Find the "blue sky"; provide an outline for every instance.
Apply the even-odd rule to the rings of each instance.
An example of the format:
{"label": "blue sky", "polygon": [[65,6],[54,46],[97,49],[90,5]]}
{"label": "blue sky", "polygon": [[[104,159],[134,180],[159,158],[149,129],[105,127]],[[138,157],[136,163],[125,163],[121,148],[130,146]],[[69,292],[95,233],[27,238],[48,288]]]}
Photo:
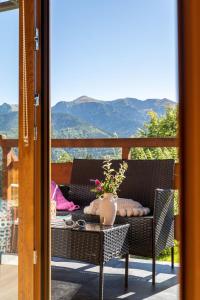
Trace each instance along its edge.
{"label": "blue sky", "polygon": [[0,103],[6,102],[9,103],[18,103],[18,29],[19,31],[18,24],[18,10],[14,10],[8,12],[0,13],[0,72]]}
{"label": "blue sky", "polygon": [[[103,100],[110,100],[125,97],[135,97],[140,99],[153,98],[169,98],[177,101],[177,69],[176,4],[176,0],[72,0],[52,0],[51,31],[51,84],[52,103],[62,100],[72,100],[82,95],[86,95]],[[0,14],[0,40],[2,41],[0,51],[0,102],[16,103],[18,99],[18,15],[17,11]]]}

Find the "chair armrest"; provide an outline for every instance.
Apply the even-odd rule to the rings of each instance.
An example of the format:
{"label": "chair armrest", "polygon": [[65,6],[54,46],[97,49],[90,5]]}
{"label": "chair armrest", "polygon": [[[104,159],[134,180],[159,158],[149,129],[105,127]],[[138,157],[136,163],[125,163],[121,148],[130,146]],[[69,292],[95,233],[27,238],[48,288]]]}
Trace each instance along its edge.
{"label": "chair armrest", "polygon": [[168,189],[169,190],[157,189],[156,188],[155,193],[154,209],[153,220],[153,225],[155,244],[156,245],[155,249],[156,255],[160,255],[158,254],[164,249],[168,247],[172,247],[174,244],[174,190]]}
{"label": "chair armrest", "polygon": [[171,216],[173,219],[174,215],[174,190],[170,189],[156,189],[155,192],[154,211],[154,218],[156,222],[159,222],[160,218],[165,216],[169,211],[171,212]]}

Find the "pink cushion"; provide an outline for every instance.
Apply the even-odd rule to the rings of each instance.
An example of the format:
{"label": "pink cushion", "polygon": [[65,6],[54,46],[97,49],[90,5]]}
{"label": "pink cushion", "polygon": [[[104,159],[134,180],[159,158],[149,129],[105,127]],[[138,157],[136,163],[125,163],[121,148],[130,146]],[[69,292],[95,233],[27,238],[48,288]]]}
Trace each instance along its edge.
{"label": "pink cushion", "polygon": [[63,195],[60,189],[57,184],[53,181],[51,181],[51,200],[55,200],[56,202],[56,209],[58,210],[62,210],[73,211],[80,208],[79,206],[74,204],[74,203],[67,200]]}

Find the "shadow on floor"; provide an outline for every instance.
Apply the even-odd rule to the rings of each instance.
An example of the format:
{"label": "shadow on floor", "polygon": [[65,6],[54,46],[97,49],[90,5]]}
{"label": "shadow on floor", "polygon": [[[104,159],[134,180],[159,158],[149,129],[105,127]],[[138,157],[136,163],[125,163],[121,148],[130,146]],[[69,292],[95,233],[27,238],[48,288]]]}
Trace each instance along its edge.
{"label": "shadow on floor", "polygon": [[[144,299],[153,300],[172,300],[178,299],[178,292],[177,275],[178,269],[177,265],[173,271],[169,263],[157,263],[157,273],[156,278],[157,282],[155,287],[152,286],[151,281],[151,261],[131,259],[129,265],[129,286],[128,290],[124,291],[124,264],[123,260],[113,260],[106,265],[104,271],[105,275],[104,288],[104,300],[122,299],[133,300],[131,299],[138,300]],[[99,277],[98,274],[99,268],[92,265],[81,263],[53,258],[52,275],[52,300],[94,300],[98,299],[98,281]]]}

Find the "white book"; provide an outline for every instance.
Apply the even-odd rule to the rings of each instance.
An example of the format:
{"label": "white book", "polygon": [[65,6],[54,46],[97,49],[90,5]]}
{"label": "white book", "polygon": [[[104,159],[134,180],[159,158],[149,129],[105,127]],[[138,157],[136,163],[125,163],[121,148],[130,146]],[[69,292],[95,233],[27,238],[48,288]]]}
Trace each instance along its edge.
{"label": "white book", "polygon": [[63,216],[58,216],[54,219],[51,220],[51,227],[56,228],[61,228],[65,227],[65,223],[66,221],[70,221],[72,220],[72,216],[70,213],[69,215]]}

